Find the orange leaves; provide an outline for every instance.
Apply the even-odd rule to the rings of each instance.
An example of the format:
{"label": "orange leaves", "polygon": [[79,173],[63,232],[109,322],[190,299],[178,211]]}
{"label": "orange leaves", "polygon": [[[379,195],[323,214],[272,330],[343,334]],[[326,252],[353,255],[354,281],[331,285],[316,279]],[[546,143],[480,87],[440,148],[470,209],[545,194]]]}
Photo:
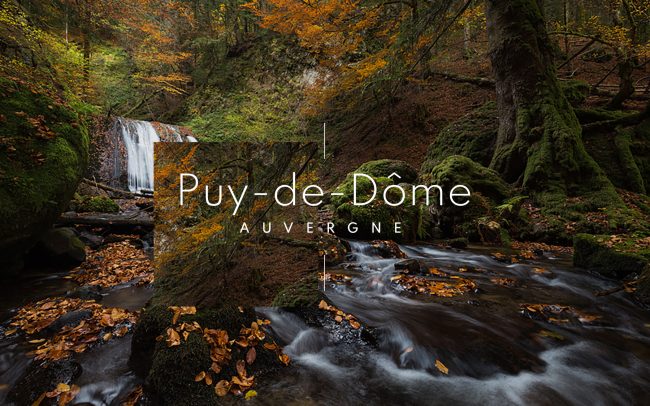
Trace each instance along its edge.
{"label": "orange leaves", "polygon": [[166,333],[167,335],[165,340],[169,348],[170,347],[180,345],[180,337],[177,331],[174,329],[170,327],[171,328],[167,328]]}
{"label": "orange leaves", "polygon": [[120,337],[125,335],[129,331],[129,326],[136,322],[137,314],[122,309],[114,308],[104,308],[96,303],[92,310],[92,315],[87,319],[81,321],[75,326],[65,326],[55,335],[48,339],[33,352],[37,359],[57,360],[66,358],[74,353],[79,353],[83,352],[91,345],[97,342],[101,337],[105,342],[114,337]]}
{"label": "orange leaves", "polygon": [[413,276],[405,274],[399,274],[392,277],[391,281],[400,285],[407,290],[416,293],[426,293],[434,296],[445,297],[453,297],[476,289],[476,284],[471,280],[457,276],[449,276],[450,280],[446,281],[438,281],[425,278],[426,277]]}
{"label": "orange leaves", "polygon": [[[10,325],[19,329],[28,334],[34,334],[49,326],[53,322],[66,313],[73,311],[94,309],[100,305],[91,300],[87,300],[62,298],[55,298],[51,299],[45,299],[33,304],[22,307],[14,317]],[[4,334],[8,335],[12,331],[8,331]]]}
{"label": "orange leaves", "polygon": [[332,305],[329,305],[325,300],[321,300],[319,304],[319,309],[328,311],[334,316],[334,320],[338,323],[342,323],[344,319],[347,320],[350,325],[353,329],[358,329],[362,326],[353,315],[344,313],[343,311]]}
{"label": "orange leaves", "polygon": [[521,304],[522,314],[531,318],[544,321],[555,324],[562,324],[572,322],[578,322],[582,324],[589,324],[601,318],[597,315],[588,314],[574,308],[575,307],[553,304]]}
{"label": "orange leaves", "polygon": [[167,308],[173,312],[172,325],[174,325],[177,323],[178,319],[181,315],[191,315],[196,314],[196,307],[192,306],[171,306]]}
{"label": "orange leaves", "polygon": [[60,298],[49,298],[21,308],[9,324],[16,329],[6,330],[5,336],[20,330],[30,335],[38,333],[69,312],[84,311],[91,313],[77,324],[63,326],[56,334],[48,339],[30,340],[30,344],[40,344],[32,354],[38,359],[56,360],[66,358],[74,352],[78,353],[83,352],[92,344],[102,338],[105,342],[114,337],[121,337],[127,333],[130,325],[136,321],[137,314],[118,308],[105,308],[91,300]]}
{"label": "orange leaves", "polygon": [[153,269],[151,262],[141,249],[136,248],[127,241],[122,241],[116,243],[108,244],[96,251],[92,251],[88,254],[85,262],[80,266],[71,272],[71,277],[78,283],[84,285],[86,284],[104,287],[110,287],[131,281],[136,278],[143,278],[153,282]]}
{"label": "orange leaves", "polygon": [[442,373],[446,375],[448,375],[449,371],[448,369],[440,360],[436,359],[435,364],[436,368]]}
{"label": "orange leaves", "polygon": [[69,385],[65,383],[59,383],[54,390],[47,392],[43,393],[33,404],[33,406],[38,406],[42,403],[45,398],[51,399],[59,397],[57,404],[60,406],[68,405],[76,396],[80,391],[80,387],[76,385]]}
{"label": "orange leaves", "polygon": [[246,361],[249,365],[254,363],[253,362],[255,361],[257,354],[255,348],[256,347],[251,347],[248,351],[246,355]]}
{"label": "orange leaves", "polygon": [[225,380],[221,380],[216,384],[215,388],[215,392],[218,396],[222,397],[228,394],[232,385],[229,381]]}

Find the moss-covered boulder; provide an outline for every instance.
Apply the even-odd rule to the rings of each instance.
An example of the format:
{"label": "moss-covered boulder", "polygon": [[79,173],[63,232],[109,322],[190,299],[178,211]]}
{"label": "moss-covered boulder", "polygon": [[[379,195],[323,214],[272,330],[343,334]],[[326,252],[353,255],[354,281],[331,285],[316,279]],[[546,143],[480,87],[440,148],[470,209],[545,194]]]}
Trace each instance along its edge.
{"label": "moss-covered boulder", "polygon": [[[162,335],[166,339],[166,329],[171,326],[172,313],[168,308],[158,307],[145,310],[145,316],[139,323],[134,334],[132,352],[147,349],[151,354],[149,366],[146,373],[145,388],[148,395],[157,405],[221,405],[220,399],[215,392],[215,384],[221,380],[230,380],[232,376],[237,376],[236,361],[245,359],[250,347],[242,347],[234,343],[229,344],[231,358],[229,362],[221,365],[221,370],[218,374],[211,370],[211,348],[201,329],[190,332],[186,340],[182,337],[179,344],[169,347],[165,339],[156,341],[155,336]],[[226,330],[231,341],[239,337],[241,328],[247,326],[258,319],[253,309],[240,309],[227,307],[218,310],[212,309],[199,310],[196,314],[181,316],[176,325],[177,329],[182,322],[192,323],[196,322],[203,328]],[[254,375],[258,383],[264,374],[276,371],[282,366],[275,351],[267,350],[259,343],[256,347],[256,356],[252,364],[246,364],[246,370],[249,376]],[[207,385],[205,381],[196,382],[195,377],[202,371],[210,373],[213,385]]]}
{"label": "moss-covered boulder", "polygon": [[433,218],[431,222],[436,230],[432,233],[437,237],[463,237],[472,241],[499,242],[491,239],[486,241],[486,234],[481,232],[480,225],[487,222],[494,222],[495,207],[501,204],[514,194],[512,188],[500,178],[497,173],[464,156],[456,155],[447,158],[427,172],[420,173],[422,183],[439,185],[447,192],[457,185],[464,185],[470,190],[471,194],[468,205],[460,207],[452,205],[449,201],[445,201],[443,205],[432,206]]}
{"label": "moss-covered boulder", "polygon": [[88,157],[88,134],[77,111],[58,97],[43,90],[30,88],[25,82],[0,79],[0,254],[0,270],[15,269],[21,257],[37,240],[40,234],[47,230],[69,203],[86,168]]}
{"label": "moss-covered boulder", "polygon": [[456,185],[464,185],[468,187],[472,194],[477,192],[490,199],[495,203],[500,203],[507,198],[513,195],[513,190],[496,172],[478,163],[467,157],[458,155],[453,155],[445,159],[429,171],[422,171],[421,178],[425,183],[440,185],[444,190],[449,191]]}
{"label": "moss-covered boulder", "polygon": [[120,211],[119,205],[109,197],[105,196],[82,196],[74,200],[74,210],[78,212],[89,212],[112,213],[116,213]]}
{"label": "moss-covered boulder", "polygon": [[360,173],[364,173],[377,178],[388,178],[391,174],[396,173],[400,176],[399,181],[406,183],[411,183],[416,180],[418,173],[413,167],[404,161],[388,159],[382,159],[380,160],[370,161],[361,165],[355,172]]}
{"label": "moss-covered boulder", "polygon": [[462,155],[484,166],[488,166],[494,151],[494,144],[498,130],[498,111],[494,102],[489,102],[444,128],[437,136],[433,143],[429,146],[425,160],[422,165],[421,172],[428,173],[446,158],[452,155]]}
{"label": "moss-covered boulder", "polygon": [[84,261],[86,256],[84,243],[79,239],[73,229],[67,228],[57,228],[45,231],[35,246],[30,252],[30,257],[35,262],[41,265],[64,267],[73,267],[79,265]]}
{"label": "moss-covered boulder", "polygon": [[[391,239],[399,241],[414,240],[418,235],[422,236],[421,232],[420,221],[425,208],[418,203],[418,196],[415,197],[416,205],[413,205],[412,184],[399,182],[414,181],[417,176],[415,170],[407,164],[401,161],[389,160],[379,160],[365,163],[354,171],[348,174],[343,182],[333,191],[331,201],[334,212],[334,220],[336,234],[347,237],[366,239]],[[383,198],[385,189],[387,198],[392,202],[398,202],[402,199],[401,192],[394,186],[398,185],[405,191],[403,203],[395,206],[387,205]],[[357,204],[354,204],[355,178],[354,173],[370,176],[372,180],[364,176],[357,176],[356,181],[356,194]],[[398,221],[401,229],[396,233],[395,226]],[[369,201],[372,197],[374,192],[376,198],[367,204],[361,204]],[[394,177],[388,178],[393,173],[397,173],[401,178]]]}
{"label": "moss-covered boulder", "polygon": [[319,281],[316,274],[312,274],[284,288],[275,296],[271,305],[275,307],[290,308],[307,307],[316,306],[324,297],[322,292],[319,288]]}
{"label": "moss-covered boulder", "polygon": [[575,266],[598,272],[606,276],[617,278],[622,278],[634,273],[639,274],[646,268],[650,254],[647,257],[638,252],[631,251],[624,248],[626,245],[625,239],[615,236],[603,235],[577,234],[574,238],[574,249],[573,262]]}

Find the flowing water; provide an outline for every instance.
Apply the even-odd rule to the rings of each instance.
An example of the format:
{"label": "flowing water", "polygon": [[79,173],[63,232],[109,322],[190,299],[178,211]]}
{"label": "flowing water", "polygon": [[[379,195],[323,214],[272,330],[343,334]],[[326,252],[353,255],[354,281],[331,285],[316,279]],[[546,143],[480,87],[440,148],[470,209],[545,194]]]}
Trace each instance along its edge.
{"label": "flowing water", "polygon": [[[106,344],[90,348],[84,353],[76,355],[74,359],[81,367],[81,375],[73,382],[82,388],[72,404],[119,405],[119,399],[124,399],[141,382],[129,368],[128,363],[130,352],[131,333],[123,337],[113,339]],[[20,306],[49,297],[63,296],[78,285],[65,277],[66,273],[40,273],[32,274],[25,278],[0,285],[0,309],[2,316],[2,324],[14,315]],[[27,343],[25,338],[17,336],[4,337],[4,329],[0,326],[0,405],[12,405],[7,399],[8,393],[35,361],[29,353],[35,346]],[[134,311],[141,309],[153,294],[152,286],[139,286],[129,283],[105,291],[98,302],[107,307],[114,306]],[[52,383],[42,382],[46,386]]]}
{"label": "flowing water", "polygon": [[[167,142],[194,142],[198,141],[192,136],[182,135],[180,129],[176,126],[160,123],[156,123],[156,127],[152,122],[120,118],[116,120],[116,126],[126,151],[128,178],[128,187],[131,192],[138,192],[144,190],[153,190],[154,184],[154,143],[162,141]],[[117,175],[113,174],[112,178],[119,178],[119,174]],[[119,164],[114,166],[119,169]]]}
{"label": "flowing water", "polygon": [[[352,276],[350,283],[326,284],[326,295],[329,302],[345,312],[352,314],[373,332],[369,340],[361,332],[327,319],[319,326],[306,322],[297,314],[264,307],[258,311],[271,320],[273,332],[297,366],[261,383],[258,391],[266,400],[260,403],[281,404],[300,399],[299,403],[340,405],[373,404],[512,404],[561,405],[650,404],[650,316],[622,294],[597,297],[593,292],[615,287],[615,283],[570,267],[566,258],[557,258],[523,264],[508,264],[494,260],[487,254],[441,249],[430,246],[401,246],[408,257],[418,259],[422,265],[475,281],[479,290],[451,298],[441,298],[409,293],[391,281],[398,259],[382,259],[368,243],[351,242],[353,253],[348,264],[330,271]],[[578,310],[581,320],[535,320],[522,310],[521,305],[539,303],[566,305]],[[519,281],[513,286],[504,286],[492,281],[499,278]],[[448,375],[441,373],[436,366],[436,359],[449,369]]]}
{"label": "flowing water", "polygon": [[[425,245],[400,247],[409,257],[419,260],[423,269],[434,268],[447,274],[473,280],[479,289],[452,297],[437,297],[410,293],[392,281],[398,259],[383,259],[370,244],[352,241],[349,262],[328,272],[345,274],[350,277],[347,283],[325,283],[327,301],[357,318],[365,327],[358,330],[317,312],[290,312],[272,308],[259,308],[259,313],[271,320],[272,334],[291,358],[293,367],[282,369],[274,375],[263,375],[256,383],[257,397],[246,403],[278,405],[283,404],[367,405],[400,404],[588,405],[649,404],[650,362],[650,316],[622,293],[597,297],[593,293],[617,286],[613,282],[571,267],[567,258],[554,258],[511,264],[496,261],[487,252],[448,250]],[[117,405],[140,381],[128,367],[131,333],[74,356],[84,372],[73,382],[81,387],[74,404]],[[61,295],[74,286],[61,274],[41,274],[0,288],[0,307],[5,321],[20,305],[46,297]],[[26,353],[34,347],[15,338],[0,338],[0,404],[4,404],[8,390],[33,361]],[[108,290],[100,302],[104,305],[138,310],[151,295],[151,289],[127,285]],[[542,303],[566,305],[579,310],[583,321],[550,322],[531,318],[520,306],[524,304]],[[504,286],[493,282],[497,277],[520,281],[516,285]],[[448,367],[448,375],[441,373],[436,365],[436,359]]]}

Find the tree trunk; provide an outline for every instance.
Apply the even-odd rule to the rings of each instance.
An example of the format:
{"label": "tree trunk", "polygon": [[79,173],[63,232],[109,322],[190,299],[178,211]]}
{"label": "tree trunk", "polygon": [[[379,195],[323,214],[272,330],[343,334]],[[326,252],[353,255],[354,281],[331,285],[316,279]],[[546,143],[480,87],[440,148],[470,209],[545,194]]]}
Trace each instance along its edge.
{"label": "tree trunk", "polygon": [[541,0],[487,0],[487,23],[491,62],[496,84],[497,101],[499,114],[499,128],[494,155],[490,166],[502,175],[506,181],[522,186],[526,193],[530,194],[544,207],[550,209],[564,207],[567,197],[586,196],[585,202],[598,207],[619,206],[621,201],[614,188],[601,169],[585,150],[582,142],[580,125],[572,109],[561,91],[554,66],[552,45],[546,31],[542,11]]}
{"label": "tree trunk", "polygon": [[608,109],[620,109],[623,102],[632,96],[635,90],[633,82],[632,75],[634,69],[632,61],[626,57],[618,63],[618,71],[620,83],[618,92],[610,102],[608,105]]}

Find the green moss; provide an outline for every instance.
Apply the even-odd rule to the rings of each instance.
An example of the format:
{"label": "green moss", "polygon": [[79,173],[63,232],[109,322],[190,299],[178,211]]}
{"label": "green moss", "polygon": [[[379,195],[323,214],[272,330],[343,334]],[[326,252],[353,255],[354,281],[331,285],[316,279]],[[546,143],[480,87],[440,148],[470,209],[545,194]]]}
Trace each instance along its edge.
{"label": "green moss", "polygon": [[159,342],[156,347],[151,368],[146,380],[146,385],[155,395],[160,405],[213,405],[218,403],[213,387],[207,385],[203,382],[195,383],[194,378],[200,371],[209,371],[211,363],[210,356],[210,349],[208,345],[199,334],[194,333],[189,336],[188,340],[183,342],[179,346],[170,347],[163,341]]}
{"label": "green moss", "polygon": [[440,185],[445,190],[449,190],[456,185],[464,185],[468,187],[472,193],[478,192],[482,195],[490,199],[495,203],[499,203],[513,194],[512,188],[506,182],[502,180],[498,173],[477,163],[466,157],[458,155],[454,155],[447,158],[428,172],[423,172],[420,177],[425,183]]}
{"label": "green moss", "polygon": [[495,102],[489,102],[444,128],[437,136],[433,143],[429,145],[426,157],[421,168],[421,172],[428,173],[446,158],[452,155],[462,155],[485,166],[489,166],[494,150],[494,143],[497,137],[498,125],[498,114]]}
{"label": "green moss", "polygon": [[633,252],[626,252],[614,246],[610,247],[605,244],[611,239],[609,235],[599,236],[587,234],[577,234],[574,238],[574,250],[573,261],[574,265],[580,267],[599,272],[607,276],[622,278],[631,273],[640,273],[646,266],[648,262],[648,258]]}
{"label": "green moss", "polygon": [[[361,165],[355,172],[360,173],[364,173],[376,178],[388,178],[389,175],[396,173],[400,176],[399,181],[406,183],[411,183],[416,180],[418,175],[416,170],[407,163],[399,160],[385,159],[370,161]],[[395,176],[394,180],[399,180]]]}
{"label": "green moss", "polygon": [[120,211],[120,207],[111,198],[104,196],[95,196],[91,197],[85,196],[76,201],[75,208],[76,212],[91,212],[112,213],[116,213]]}
{"label": "green moss", "polygon": [[316,306],[323,297],[318,285],[318,278],[314,275],[310,275],[293,284],[288,286],[283,289],[275,296],[271,305],[277,307],[290,308]]}
{"label": "green moss", "polygon": [[[236,375],[235,362],[244,358],[248,349],[233,345],[231,354],[233,362],[224,366],[219,374],[212,373],[213,385],[209,386],[202,382],[195,382],[194,377],[201,371],[209,371],[212,364],[209,347],[199,331],[190,333],[187,340],[182,340],[179,346],[168,347],[165,341],[156,342],[154,335],[163,334],[171,323],[172,312],[165,307],[159,306],[145,310],[143,317],[137,325],[133,340],[149,345],[149,350],[152,354],[145,383],[157,404],[166,405],[204,405],[221,404],[214,391],[214,384],[223,378],[227,380]],[[221,309],[199,309],[195,315],[184,315],[179,318],[178,323],[186,322],[190,323],[197,322],[202,328],[225,329],[231,339],[238,337],[242,327],[249,325],[258,318],[252,309],[239,309],[235,307],[225,307]],[[255,375],[258,383],[264,373],[272,372],[281,367],[275,353],[258,346],[257,355],[254,363],[246,368],[249,373]],[[142,322],[147,325],[141,327]],[[141,341],[146,336],[147,340]]]}
{"label": "green moss", "polygon": [[[407,179],[415,179],[415,170],[402,161],[388,160],[379,160],[365,163],[355,170],[347,175],[345,180],[333,191],[342,195],[333,195],[331,201],[335,209],[334,225],[338,235],[364,239],[394,239],[400,241],[413,240],[417,237],[424,238],[424,232],[421,226],[421,216],[428,214],[421,211],[419,198],[416,194],[416,205],[413,206],[412,185],[405,183],[400,184],[405,192],[404,204],[397,206],[392,206],[385,204],[383,198],[384,190],[389,186],[394,184],[393,179],[384,177],[394,172]],[[376,195],[374,201],[366,205],[353,205],[354,173],[361,173],[371,176],[376,185]],[[357,202],[367,202],[372,195],[373,182],[364,176],[358,176],[357,181]],[[391,188],[386,195],[390,201],[400,201],[401,193]],[[359,230],[355,233],[348,232],[348,225],[352,222],[356,222]],[[381,224],[381,232],[373,232],[372,223]],[[395,233],[394,222],[401,222],[401,233]]]}
{"label": "green moss", "polygon": [[629,148],[633,155],[636,166],[644,184],[647,193],[650,188],[650,119],[647,119],[637,125],[631,137]]}
{"label": "green moss", "polygon": [[645,182],[640,167],[645,169],[645,165],[650,158],[649,147],[645,142],[650,142],[650,139],[639,142],[643,139],[636,136],[635,129],[631,128],[617,128],[613,133],[606,131],[590,134],[584,137],[584,144],[587,151],[599,164],[613,184],[617,187],[638,193],[646,193]]}
{"label": "green moss", "polygon": [[[28,249],[39,233],[45,230],[67,206],[87,165],[89,140],[87,131],[78,113],[69,106],[47,94],[34,93],[23,85],[4,79],[0,79],[0,116],[3,122],[0,128],[0,252],[18,255]],[[8,258],[3,254],[3,261]]]}
{"label": "green moss", "polygon": [[586,99],[589,93],[590,89],[590,85],[584,81],[578,80],[569,80],[560,82],[560,87],[563,92],[565,97],[569,103],[573,106],[577,106],[582,104]]}

